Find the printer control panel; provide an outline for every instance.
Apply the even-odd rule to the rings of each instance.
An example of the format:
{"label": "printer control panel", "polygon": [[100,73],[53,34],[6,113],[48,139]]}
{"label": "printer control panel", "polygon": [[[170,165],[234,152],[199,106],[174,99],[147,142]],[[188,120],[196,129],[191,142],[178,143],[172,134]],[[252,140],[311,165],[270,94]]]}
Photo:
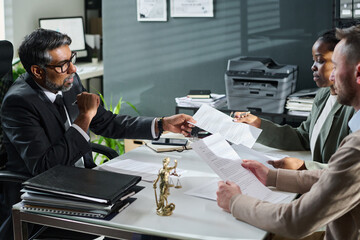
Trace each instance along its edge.
{"label": "printer control panel", "polygon": [[290,75],[287,73],[277,73],[262,71],[234,71],[228,70],[230,71],[226,71],[226,73],[229,77],[232,76],[246,77],[253,78],[263,78],[272,79],[270,78],[277,79],[281,79],[286,78]]}

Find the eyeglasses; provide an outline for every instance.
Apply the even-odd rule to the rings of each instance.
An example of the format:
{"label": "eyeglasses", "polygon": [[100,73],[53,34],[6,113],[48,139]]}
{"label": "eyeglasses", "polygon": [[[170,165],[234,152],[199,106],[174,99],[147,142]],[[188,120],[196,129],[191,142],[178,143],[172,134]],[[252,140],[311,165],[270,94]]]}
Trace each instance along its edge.
{"label": "eyeglasses", "polygon": [[70,63],[75,64],[76,60],[76,52],[72,52],[70,60],[65,60],[63,64],[59,65],[45,65],[45,67],[53,69],[58,73],[62,73],[66,72],[69,68],[70,67]]}

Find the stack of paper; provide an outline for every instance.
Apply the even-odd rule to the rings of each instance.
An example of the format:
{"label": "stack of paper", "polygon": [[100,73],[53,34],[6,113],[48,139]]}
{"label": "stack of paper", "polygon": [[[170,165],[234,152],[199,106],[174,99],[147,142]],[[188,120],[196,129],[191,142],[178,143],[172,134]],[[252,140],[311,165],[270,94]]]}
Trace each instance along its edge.
{"label": "stack of paper", "polygon": [[293,94],[291,94],[288,98],[285,109],[288,109],[288,114],[293,115],[303,116],[307,116],[309,115],[311,111],[314,98],[318,90],[318,88],[316,89],[310,89],[302,90]]}
{"label": "stack of paper", "polygon": [[98,218],[104,218],[108,216],[112,213],[117,213],[129,205],[134,199],[130,197],[143,188],[135,185],[141,180],[140,176],[129,175],[67,166],[57,166],[47,171],[32,178],[23,183],[24,187],[22,196],[22,210],[40,213],[55,214],[60,214]]}
{"label": "stack of paper", "polygon": [[219,108],[225,106],[226,104],[226,96],[223,94],[219,94],[211,93],[211,98],[190,98],[186,96],[184,97],[175,98],[175,100],[177,104],[177,106],[182,107],[199,107],[204,104],[211,106],[215,108]]}

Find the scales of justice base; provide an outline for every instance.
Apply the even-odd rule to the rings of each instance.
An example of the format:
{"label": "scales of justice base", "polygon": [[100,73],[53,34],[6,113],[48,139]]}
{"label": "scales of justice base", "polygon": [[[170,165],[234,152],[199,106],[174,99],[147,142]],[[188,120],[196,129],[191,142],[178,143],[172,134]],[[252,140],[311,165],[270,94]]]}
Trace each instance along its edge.
{"label": "scales of justice base", "polygon": [[[153,183],[154,193],[155,191],[156,211],[157,215],[162,216],[171,216],[175,208],[175,204],[171,203],[169,204],[167,199],[170,194],[170,187],[174,187],[174,185],[171,180],[170,175],[176,176],[178,177],[180,176],[176,173],[177,161],[178,160],[174,160],[174,166],[172,167],[168,166],[170,162],[170,158],[166,157],[168,158],[163,159],[163,166],[159,171],[157,178]],[[179,180],[179,178],[175,187],[176,188],[181,188],[181,185]],[[159,199],[157,196],[157,184],[159,181]],[[173,170],[174,170],[173,173],[169,173]]]}

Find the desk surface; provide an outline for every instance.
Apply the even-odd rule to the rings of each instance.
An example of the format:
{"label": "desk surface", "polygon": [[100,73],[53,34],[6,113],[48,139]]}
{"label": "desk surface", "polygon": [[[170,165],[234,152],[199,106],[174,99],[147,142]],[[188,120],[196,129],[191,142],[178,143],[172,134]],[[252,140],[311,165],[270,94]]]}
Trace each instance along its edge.
{"label": "desk surface", "polygon": [[[267,233],[262,230],[235,219],[232,215],[221,210],[214,201],[191,196],[183,194],[185,191],[200,184],[211,180],[216,176],[207,164],[203,161],[191,150],[180,153],[176,152],[164,153],[156,153],[145,146],[144,145],[111,161],[118,161],[122,159],[130,159],[147,162],[154,162],[161,163],[164,157],[170,157],[172,161],[171,166],[174,159],[178,159],[178,168],[184,169],[189,171],[181,179],[182,189],[177,189],[171,188],[171,193],[168,200],[176,205],[174,212],[172,216],[164,217],[158,216],[155,211],[156,207],[154,193],[151,183],[142,181],[140,184],[146,187],[136,195],[137,200],[110,221],[87,218],[53,215],[64,220],[64,223],[69,220],[79,223],[86,223],[95,226],[100,226],[114,230],[147,234],[179,239],[263,239]],[[305,160],[310,158],[309,152],[286,152],[255,144],[254,149],[262,152],[274,154],[279,153],[301,158]],[[110,230],[108,232],[110,237],[119,237]],[[38,214],[24,213],[19,213],[28,215],[27,219]],[[15,205],[14,210],[18,209],[20,205]],[[87,232],[91,232],[90,226]]]}
{"label": "desk surface", "polygon": [[76,63],[77,71],[78,74],[81,80],[102,76],[104,71],[103,68],[103,62],[92,63],[90,62],[88,63]]}

